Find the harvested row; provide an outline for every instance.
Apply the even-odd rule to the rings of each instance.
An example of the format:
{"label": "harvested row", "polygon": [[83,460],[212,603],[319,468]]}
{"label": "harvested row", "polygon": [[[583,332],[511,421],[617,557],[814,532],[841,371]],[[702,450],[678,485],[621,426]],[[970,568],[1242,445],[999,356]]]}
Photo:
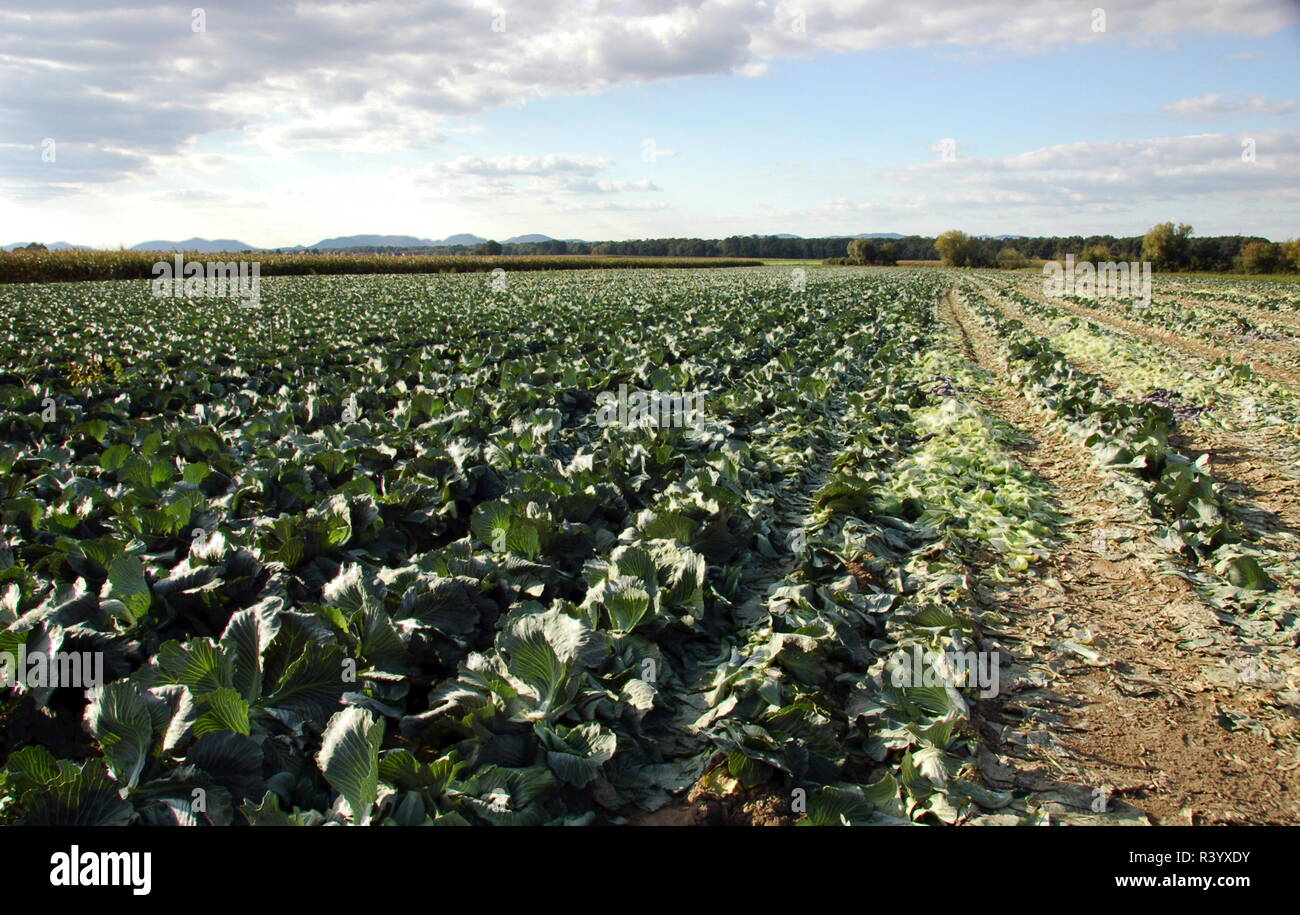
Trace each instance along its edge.
{"label": "harvested row", "polygon": [[1214,484],[1203,460],[1195,464],[1169,443],[1177,423],[1176,414],[1166,406],[1153,402],[1117,400],[1107,391],[1101,379],[1078,371],[1047,339],[1027,333],[1019,321],[1009,320],[996,305],[973,293],[970,300],[975,312],[1009,342],[1011,359],[1020,366],[1013,378],[1045,399],[1051,408],[1074,425],[1105,464],[1130,473],[1137,489],[1150,504],[1153,517],[1169,525],[1163,536],[1168,547],[1207,569],[1230,589],[1222,592],[1206,578],[1203,583],[1221,597],[1256,608],[1270,606],[1268,615],[1286,617],[1295,599],[1275,595],[1273,582],[1257,575],[1260,562],[1274,568],[1279,581],[1295,581],[1293,550],[1283,551],[1250,541],[1250,530],[1242,530],[1240,513]]}
{"label": "harvested row", "polygon": [[1047,481],[1071,523],[1036,579],[994,585],[982,592],[986,621],[1000,620],[999,636],[1020,650],[1010,677],[1018,686],[980,709],[994,756],[986,759],[988,777],[1029,789],[1038,804],[1066,822],[1169,823],[1297,822],[1296,780],[1285,755],[1264,736],[1222,728],[1222,710],[1249,700],[1256,690],[1238,677],[1215,677],[1228,657],[1239,663],[1253,658],[1184,580],[1163,570],[1159,555],[1141,546],[1149,527],[1096,464],[1092,453],[1048,412],[999,380],[1008,374],[1007,349],[952,294],[944,305],[945,318],[960,334],[970,358],[984,370],[981,400],[1021,434],[1017,458]]}
{"label": "harvested row", "polygon": [[[1217,331],[1192,323],[1172,322],[1161,319],[1157,301],[1148,309],[1118,315],[1115,304],[1103,299],[1087,301],[1069,296],[1055,300],[1059,307],[1082,317],[1150,341],[1173,347],[1208,361],[1221,360],[1231,361],[1246,355],[1252,368],[1262,377],[1300,389],[1300,370],[1292,364],[1297,353],[1296,347],[1282,347],[1274,350],[1271,359],[1267,351],[1262,351],[1255,340],[1245,349],[1239,340],[1225,341]],[[1177,331],[1169,329],[1172,323],[1177,327]]]}
{"label": "harvested row", "polygon": [[[1259,522],[1268,513],[1249,503],[1238,503],[1232,496],[1237,487],[1212,485],[1202,488],[1205,496],[1217,492],[1222,514],[1229,522],[1229,528],[1206,528],[1202,522],[1214,514],[1197,509],[1203,521],[1189,525],[1178,521],[1173,528],[1150,526],[1147,540],[1168,558],[1180,553],[1177,561],[1162,560],[1162,568],[1191,582],[1207,606],[1201,610],[1202,622],[1217,618],[1220,625],[1181,640],[1178,648],[1205,656],[1201,675],[1190,682],[1198,686],[1230,684],[1232,691],[1221,708],[1221,720],[1234,730],[1257,733],[1293,752],[1297,741],[1293,709],[1297,703],[1294,648],[1296,625],[1296,538],[1275,515],[1270,525]],[[1253,555],[1272,578],[1262,582],[1264,591],[1232,575],[1232,561],[1223,557]],[[1151,503],[1155,518],[1168,522],[1170,505],[1159,494],[1164,484],[1138,481],[1142,501]],[[986,306],[984,316],[998,324],[1001,339],[1015,340],[1015,322],[1008,326],[1003,316]],[[1201,545],[1187,535],[1201,523]],[[1106,395],[1098,390],[1093,402],[1104,403]],[[1084,426],[1078,433],[1091,435],[1092,426]],[[1117,469],[1125,475],[1135,472],[1121,465]],[[1144,458],[1151,467],[1150,448]],[[1100,442],[1092,440],[1094,452]],[[1141,472],[1150,481],[1150,472]],[[1059,410],[1059,400],[1051,409]]]}
{"label": "harvested row", "polygon": [[[1271,384],[1261,388],[1253,377],[1239,377],[1218,366],[1187,367],[1186,360],[1164,352],[1152,344],[1085,324],[1052,322],[1053,312],[994,293],[990,299],[1004,315],[1020,321],[1064,352],[1074,366],[1100,379],[1107,391],[1131,400],[1140,400],[1152,388],[1179,391],[1184,397],[1174,405],[1204,403],[1211,411],[1199,415],[1175,416],[1171,441],[1193,460],[1205,459],[1210,473],[1230,496],[1242,522],[1258,541],[1272,542],[1271,551],[1283,556],[1297,553],[1296,538],[1300,531],[1300,450],[1290,420],[1300,415],[1300,397]],[[1295,590],[1295,579],[1283,577],[1282,584]]]}
{"label": "harvested row", "polygon": [[1191,431],[1225,438],[1231,450],[1256,451],[1287,477],[1300,470],[1300,391],[1261,378],[1247,366],[1219,361],[1210,362],[1116,328],[1081,319],[1043,299],[979,282],[977,286],[1001,311],[1050,341],[1074,364],[1104,380],[1109,391],[1124,399],[1164,401],[1182,422],[1177,431]]}

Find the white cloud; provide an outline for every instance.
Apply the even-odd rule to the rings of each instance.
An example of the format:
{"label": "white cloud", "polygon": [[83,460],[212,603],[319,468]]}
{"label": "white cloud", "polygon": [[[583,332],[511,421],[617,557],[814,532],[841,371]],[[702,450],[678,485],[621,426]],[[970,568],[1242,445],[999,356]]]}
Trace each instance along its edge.
{"label": "white cloud", "polygon": [[1186,119],[1205,120],[1244,116],[1276,116],[1300,111],[1300,100],[1280,101],[1269,100],[1257,95],[1235,98],[1219,94],[1208,94],[1167,104],[1162,109],[1165,114]]}
{"label": "white cloud", "polygon": [[1005,157],[969,158],[885,170],[878,176],[894,187],[952,202],[975,205],[1009,202],[1056,206],[1072,202],[1083,205],[1165,199],[1208,194],[1239,193],[1268,193],[1297,190],[1294,176],[1300,173],[1300,131],[1277,130],[1255,132],[1257,153],[1255,162],[1243,162],[1241,136],[1212,134],[1105,142],[1083,142],[1049,146]]}
{"label": "white cloud", "polygon": [[[1229,5],[1217,0],[1137,0],[1107,4],[1107,33],[1092,32],[1090,6],[1064,6],[1052,0],[934,0],[900,5],[894,0],[594,0],[534,0],[508,8],[503,30],[493,28],[496,3],[489,0],[231,0],[207,9],[206,32],[193,34],[189,7],[116,7],[109,3],[7,0],[0,17],[0,114],[9,142],[32,142],[47,135],[102,151],[86,182],[146,172],[157,157],[184,153],[202,136],[248,127],[247,138],[263,154],[286,158],[310,149],[379,153],[424,148],[443,139],[449,120],[547,96],[598,92],[621,85],[704,74],[758,75],[773,59],[886,48],[994,49],[1025,54],[1102,41],[1149,43],[1187,31],[1262,36],[1300,22],[1300,6],[1287,0],[1253,0]],[[78,178],[70,170],[56,183],[47,173],[6,172],[6,180],[32,188],[74,186]]]}
{"label": "white cloud", "polygon": [[654,162],[661,158],[674,158],[678,156],[677,151],[670,149],[664,149],[658,148],[654,140],[649,138],[642,141],[641,160],[649,162]]}
{"label": "white cloud", "polygon": [[[755,33],[756,56],[802,55],[815,51],[835,51],[928,46],[953,46],[1007,50],[1026,53],[1042,52],[1068,45],[1117,40],[1140,46],[1183,31],[1260,36],[1300,23],[1300,12],[1293,3],[1262,0],[1230,5],[1208,0],[1182,0],[1178,2],[1111,2],[1103,4],[1065,4],[1051,0],[985,0],[978,2],[897,3],[879,0],[779,0],[767,27]],[[1106,32],[1093,32],[1093,8],[1104,6]],[[796,13],[804,12],[805,33],[792,28]]]}
{"label": "white cloud", "polygon": [[471,156],[463,156],[442,164],[439,169],[450,174],[461,174],[487,176],[544,176],[572,175],[591,176],[606,168],[609,164],[608,159],[550,154],[542,156],[505,156],[485,159]]}
{"label": "white cloud", "polygon": [[[840,197],[799,215],[822,223],[815,231],[940,231],[939,222],[979,231],[1059,234],[1104,225],[1122,233],[1135,234],[1153,222],[1153,214],[1171,214],[1191,221],[1218,220],[1226,232],[1252,231],[1243,224],[1243,201],[1268,201],[1270,208],[1300,206],[1300,188],[1294,178],[1300,171],[1300,130],[1272,130],[1252,133],[1257,155],[1252,163],[1242,160],[1242,135],[1214,134],[1054,145],[1007,156],[940,161],[880,170],[867,175],[867,183],[878,190],[867,202]],[[1264,208],[1252,203],[1251,217]],[[870,219],[870,229],[856,228]]]}
{"label": "white cloud", "polygon": [[644,191],[660,191],[659,187],[649,180],[611,180],[597,177],[613,164],[605,158],[550,154],[537,156],[505,156],[488,158],[463,156],[439,163],[430,163],[415,169],[393,169],[393,176],[406,179],[437,197],[451,197],[470,200],[497,199],[522,195],[535,197],[556,194],[609,194]]}

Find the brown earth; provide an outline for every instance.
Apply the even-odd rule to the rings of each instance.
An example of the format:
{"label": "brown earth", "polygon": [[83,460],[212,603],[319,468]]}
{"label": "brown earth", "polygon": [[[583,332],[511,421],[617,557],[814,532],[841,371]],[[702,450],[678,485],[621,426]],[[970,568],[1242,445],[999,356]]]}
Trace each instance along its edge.
{"label": "brown earth", "polygon": [[[1032,578],[977,588],[987,647],[1012,654],[999,696],[979,702],[975,716],[989,748],[982,753],[982,776],[994,787],[1027,789],[1037,805],[1067,823],[1142,823],[1183,824],[1300,822],[1300,762],[1280,751],[1276,734],[1228,729],[1227,709],[1247,705],[1253,688],[1238,680],[1221,682],[1205,676],[1243,648],[1185,580],[1162,572],[1133,519],[1133,506],[1111,492],[1082,445],[1044,420],[1018,393],[1004,386],[980,403],[1020,433],[1016,457],[1050,485],[1061,508],[1071,519],[1069,534]],[[967,357],[997,378],[1006,377],[1002,348],[951,293],[939,309],[943,318],[959,335]]]}
{"label": "brown earth", "polygon": [[772,792],[770,788],[759,787],[723,795],[698,783],[683,800],[672,803],[654,812],[639,815],[629,820],[627,825],[636,826],[781,826],[792,825],[798,818],[791,811],[790,798]]}

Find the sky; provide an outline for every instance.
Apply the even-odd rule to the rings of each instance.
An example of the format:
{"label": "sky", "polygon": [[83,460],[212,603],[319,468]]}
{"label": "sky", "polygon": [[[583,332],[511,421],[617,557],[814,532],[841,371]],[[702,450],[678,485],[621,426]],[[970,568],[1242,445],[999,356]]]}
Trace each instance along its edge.
{"label": "sky", "polygon": [[810,237],[875,232],[1133,236],[1166,219],[1192,224],[1197,235],[1246,234],[1288,240],[1300,231],[1300,0],[1151,0],[1144,2],[785,0],[567,0],[360,0],[348,3],[263,0],[152,5],[5,0],[0,12],[0,243],[35,240],[112,247],[159,239],[232,238],[267,248],[354,234],[402,234],[435,239],[462,232],[500,239],[530,233],[591,240],[791,233]]}

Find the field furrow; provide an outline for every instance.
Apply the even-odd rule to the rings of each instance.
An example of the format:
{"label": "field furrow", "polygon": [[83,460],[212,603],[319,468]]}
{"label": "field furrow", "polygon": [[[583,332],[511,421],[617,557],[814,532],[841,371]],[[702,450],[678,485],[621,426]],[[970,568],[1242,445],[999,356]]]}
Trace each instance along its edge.
{"label": "field furrow", "polygon": [[[1234,735],[1217,726],[1224,706],[1260,705],[1248,683],[1216,682],[1211,675],[1224,664],[1239,667],[1255,656],[1253,647],[1223,631],[1212,610],[1183,579],[1168,574],[1149,550],[1132,548],[1145,537],[1144,524],[1132,514],[1132,502],[1116,494],[1086,447],[1013,389],[994,381],[1007,375],[1006,352],[952,294],[944,308],[946,319],[959,331],[971,357],[988,375],[987,406],[1017,431],[1022,443],[1016,458],[1045,480],[1069,521],[1036,578],[991,586],[981,595],[988,614],[1006,620],[998,636],[1019,650],[1010,674],[1016,685],[981,708],[993,754],[986,774],[1029,789],[1040,805],[1069,822],[1168,823],[1297,822],[1292,756],[1259,735]],[[1183,648],[1207,630],[1215,633],[1215,651]]]}

